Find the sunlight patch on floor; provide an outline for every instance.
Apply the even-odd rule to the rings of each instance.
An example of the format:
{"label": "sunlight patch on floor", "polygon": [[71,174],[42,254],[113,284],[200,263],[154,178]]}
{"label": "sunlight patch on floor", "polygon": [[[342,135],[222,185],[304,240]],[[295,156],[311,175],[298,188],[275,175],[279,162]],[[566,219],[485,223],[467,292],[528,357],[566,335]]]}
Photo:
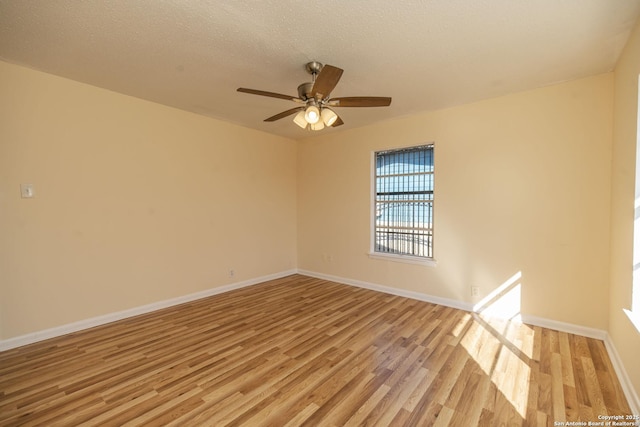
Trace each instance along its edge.
{"label": "sunlight patch on floor", "polygon": [[495,368],[491,376],[491,380],[505,397],[522,417],[526,419],[527,399],[529,388],[529,383],[530,367],[520,358],[506,347],[502,346],[500,352]]}
{"label": "sunlight patch on floor", "polygon": [[453,329],[451,333],[454,337],[458,337],[465,329],[468,323],[472,316],[469,314],[465,314],[459,321]]}
{"label": "sunlight patch on floor", "polygon": [[462,339],[461,344],[499,391],[510,403],[520,416],[526,419],[527,403],[527,398],[529,390],[530,372],[529,362],[533,352],[533,331],[520,323],[521,303],[521,287],[522,272],[518,271],[474,306],[474,320]]}

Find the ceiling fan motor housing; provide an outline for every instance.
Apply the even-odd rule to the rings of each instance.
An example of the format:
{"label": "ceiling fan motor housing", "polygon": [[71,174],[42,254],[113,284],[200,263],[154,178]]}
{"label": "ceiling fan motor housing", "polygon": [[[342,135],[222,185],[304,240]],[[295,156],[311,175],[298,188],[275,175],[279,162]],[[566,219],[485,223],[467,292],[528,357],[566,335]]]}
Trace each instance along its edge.
{"label": "ceiling fan motor housing", "polygon": [[305,69],[313,78],[311,82],[304,83],[298,86],[298,94],[300,98],[306,101],[314,97],[311,94],[317,76],[325,65],[317,61],[312,61],[305,64]]}
{"label": "ceiling fan motor housing", "polygon": [[303,100],[305,101],[311,98],[311,94],[313,86],[313,82],[306,82],[308,83],[303,83],[298,86],[298,97]]}

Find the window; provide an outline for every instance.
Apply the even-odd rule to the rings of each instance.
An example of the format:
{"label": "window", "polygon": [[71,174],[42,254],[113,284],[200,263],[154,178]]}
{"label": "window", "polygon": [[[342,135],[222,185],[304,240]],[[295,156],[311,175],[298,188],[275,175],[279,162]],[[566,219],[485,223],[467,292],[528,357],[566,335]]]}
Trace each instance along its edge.
{"label": "window", "polygon": [[[637,111],[636,124],[636,153],[635,176],[635,208],[633,234],[633,260],[632,293],[631,306],[629,310],[625,309],[624,310],[638,331],[640,331],[640,107]],[[640,90],[637,93],[638,99],[638,105],[640,106]],[[640,88],[640,77],[639,75],[638,84]]]}
{"label": "window", "polygon": [[374,254],[387,254],[429,258],[433,258],[434,149],[433,144],[419,146],[375,153],[375,212],[373,246]]}

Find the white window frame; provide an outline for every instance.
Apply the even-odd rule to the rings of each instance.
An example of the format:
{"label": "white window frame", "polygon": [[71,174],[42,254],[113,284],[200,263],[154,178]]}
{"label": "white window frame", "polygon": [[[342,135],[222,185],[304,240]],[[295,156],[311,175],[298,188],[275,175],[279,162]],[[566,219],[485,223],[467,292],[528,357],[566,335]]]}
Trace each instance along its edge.
{"label": "white window frame", "polygon": [[435,204],[435,179],[436,161],[434,156],[433,174],[434,186],[434,194],[432,203],[432,207],[434,214],[432,220],[432,227],[431,242],[432,248],[431,253],[431,257],[425,257],[406,254],[388,253],[376,251],[376,211],[377,207],[376,182],[376,164],[377,154],[382,152],[408,149],[426,146],[431,146],[435,154],[435,143],[429,142],[420,144],[378,150],[371,152],[371,194],[370,217],[370,247],[368,255],[373,259],[398,262],[430,266],[436,266],[435,251],[434,243],[435,239]]}
{"label": "white window frame", "polygon": [[640,333],[640,75],[638,75],[638,82],[637,105],[638,105],[636,121],[636,145],[635,182],[634,213],[633,241],[632,286],[632,293],[629,309],[623,309],[635,327]]}

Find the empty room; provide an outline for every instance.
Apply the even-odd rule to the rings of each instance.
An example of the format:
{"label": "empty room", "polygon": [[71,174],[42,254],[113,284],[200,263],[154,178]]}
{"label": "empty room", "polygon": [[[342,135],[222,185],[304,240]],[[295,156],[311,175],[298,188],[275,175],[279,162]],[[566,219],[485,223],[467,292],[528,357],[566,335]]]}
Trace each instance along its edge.
{"label": "empty room", "polygon": [[639,153],[640,0],[433,0],[400,2],[368,1],[212,1],[0,0],[0,426],[361,426],[519,426],[640,426],[640,178]]}

